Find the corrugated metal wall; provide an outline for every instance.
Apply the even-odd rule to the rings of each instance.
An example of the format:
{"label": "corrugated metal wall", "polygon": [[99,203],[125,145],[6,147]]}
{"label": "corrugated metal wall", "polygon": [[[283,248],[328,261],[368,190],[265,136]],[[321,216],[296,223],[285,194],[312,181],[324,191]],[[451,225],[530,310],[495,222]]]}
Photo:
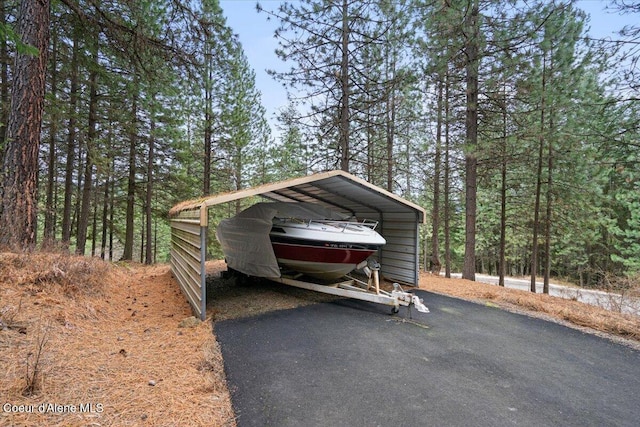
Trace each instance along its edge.
{"label": "corrugated metal wall", "polygon": [[201,209],[180,212],[177,216],[171,220],[171,269],[178,281],[183,293],[187,298],[193,309],[200,319],[204,320],[206,316],[206,287],[205,276],[206,240],[206,226],[201,226]]}
{"label": "corrugated metal wall", "polygon": [[386,279],[416,286],[419,282],[419,239],[418,229],[426,214],[423,208],[343,171],[330,171],[317,174],[218,195],[179,204],[170,210],[172,233],[171,267],[185,295],[196,313],[204,320],[206,313],[206,294],[205,269],[208,217],[208,208],[226,202],[258,196],[277,201],[308,201],[318,203],[330,208],[354,214],[360,219],[366,218],[379,221],[378,231],[388,242],[381,250],[378,259],[381,264],[381,273]]}
{"label": "corrugated metal wall", "polygon": [[372,212],[366,213],[358,213],[358,218],[366,218],[380,221],[377,230],[386,240],[386,244],[381,249],[378,261],[381,265],[381,274],[386,279],[418,287],[419,279],[418,275],[419,247],[419,237],[418,230],[419,224],[416,214],[411,212],[400,213],[396,212],[385,212],[381,214]]}

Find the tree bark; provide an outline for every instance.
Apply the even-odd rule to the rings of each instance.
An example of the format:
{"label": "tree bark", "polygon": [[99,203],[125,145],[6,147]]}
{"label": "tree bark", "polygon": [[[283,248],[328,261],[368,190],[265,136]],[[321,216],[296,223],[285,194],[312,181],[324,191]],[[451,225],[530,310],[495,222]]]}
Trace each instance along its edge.
{"label": "tree bark", "polygon": [[[4,155],[6,139],[6,133],[8,124],[9,108],[9,87],[10,83],[9,78],[9,62],[10,60],[7,40],[4,37],[0,42],[0,100],[0,165],[4,165]],[[5,26],[7,25],[6,14],[6,5],[4,0],[0,0],[0,25]],[[0,187],[0,198],[2,193],[2,187]],[[2,208],[0,205],[0,211]]]}
{"label": "tree bark", "polygon": [[151,117],[148,154],[147,171],[146,204],[146,222],[145,220],[146,229],[145,264],[152,264],[153,262],[152,229],[153,220],[152,213],[153,192],[154,180],[153,170],[155,161],[155,118]]}
{"label": "tree bark", "polygon": [[[545,233],[545,263],[544,274],[543,293],[548,294],[549,290],[551,263],[551,239],[552,217],[553,189],[553,148],[552,139],[548,137],[548,160],[546,204]],[[550,129],[553,130],[553,108],[551,111]]]}
{"label": "tree bark", "polygon": [[506,81],[503,95],[502,114],[502,129],[501,152],[501,181],[500,198],[501,202],[500,221],[500,240],[498,268],[499,282],[499,286],[504,287],[505,285],[505,270],[506,234],[506,205],[507,183],[506,179],[507,171],[507,155],[506,151],[507,145],[507,102]]}
{"label": "tree bark", "polygon": [[128,164],[129,170],[127,184],[127,198],[126,217],[125,240],[124,248],[122,260],[133,260],[134,228],[134,209],[135,195],[136,161],[137,129],[137,79],[134,83],[134,90],[131,113],[132,123],[129,132],[129,149]]}
{"label": "tree bark", "polygon": [[94,257],[96,256],[97,241],[97,224],[98,214],[99,196],[97,191],[93,191],[93,202],[92,225],[92,231],[91,233],[92,239],[91,256]]}
{"label": "tree bark", "polygon": [[106,169],[106,174],[104,186],[103,200],[102,213],[102,223],[101,246],[101,250],[100,257],[104,260],[106,255],[107,239],[108,221],[109,199],[110,194],[111,166],[111,162]]}
{"label": "tree bark", "polygon": [[391,57],[391,63],[387,64],[387,74],[386,78],[388,83],[386,115],[386,143],[387,169],[386,190],[393,193],[394,161],[395,128],[396,118],[396,81],[395,83],[397,61],[394,51]]}
{"label": "tree bark", "polygon": [[73,183],[73,176],[75,160],[76,140],[76,119],[78,92],[78,57],[79,53],[78,42],[78,29],[74,29],[74,35],[72,53],[72,57],[70,67],[71,71],[70,80],[69,108],[70,108],[68,126],[66,154],[65,179],[64,199],[62,225],[62,244],[69,246],[71,235]]}
{"label": "tree bark", "polygon": [[82,203],[78,223],[77,244],[76,253],[80,255],[85,255],[86,243],[93,182],[93,170],[95,153],[97,118],[97,107],[98,103],[97,84],[98,75],[96,70],[98,58],[98,50],[96,46],[93,55],[94,65],[91,70],[89,79],[90,93],[88,120],[88,128],[85,167],[84,180],[82,195]]}
{"label": "tree bark", "polygon": [[444,84],[440,74],[437,84],[437,123],[435,147],[434,170],[433,204],[432,219],[432,236],[431,259],[431,274],[440,275],[441,265],[439,254],[439,240],[440,218],[440,181],[441,159],[442,130],[443,124],[443,88]]}
{"label": "tree bark", "polygon": [[387,169],[386,190],[393,193],[394,159],[394,144],[396,112],[395,99],[394,101],[395,91],[392,83],[392,86],[387,108],[386,144],[387,164]]}
{"label": "tree bark", "polygon": [[465,161],[465,251],[462,278],[475,281],[475,255],[477,187],[477,135],[478,113],[478,80],[479,58],[479,15],[478,0],[473,0],[470,5],[470,9],[467,13],[465,26],[467,30],[465,51],[466,55],[466,136]]}
{"label": "tree bark", "polygon": [[[108,258],[111,262],[114,258],[114,227],[115,193],[115,185],[116,179],[112,177],[110,184],[110,192],[109,199],[110,197],[109,208],[109,249]],[[115,176],[115,159],[111,159],[111,173]]]}
{"label": "tree bark", "polygon": [[342,9],[342,34],[341,45],[342,49],[340,75],[340,79],[342,91],[341,95],[340,112],[339,142],[340,150],[340,169],[349,173],[349,168],[350,152],[349,148],[350,130],[350,113],[349,100],[350,96],[349,67],[349,40],[350,34],[348,16],[348,0],[343,0]]}
{"label": "tree bark", "polygon": [[213,61],[212,48],[209,41],[207,42],[205,47],[206,51],[205,53],[207,80],[205,83],[205,102],[204,157],[203,197],[211,194],[211,156],[212,146],[213,124]]}
{"label": "tree bark", "polygon": [[22,41],[35,47],[39,52],[36,57],[21,53],[16,54],[11,96],[11,108],[8,121],[6,153],[3,164],[3,184],[0,244],[18,249],[33,250],[37,242],[37,219],[38,159],[45,90],[46,67],[48,54],[50,11],[50,0],[23,0],[20,5],[17,29]]}
{"label": "tree bark", "polygon": [[450,201],[450,117],[449,94],[450,83],[449,82],[449,70],[447,65],[444,102],[445,118],[445,147],[444,170],[444,226],[445,248],[445,278],[451,278],[451,255],[450,220],[451,216]]}
{"label": "tree bark", "polygon": [[537,177],[535,195],[534,213],[533,234],[531,261],[531,272],[530,291],[536,293],[536,277],[538,266],[538,250],[539,246],[538,241],[539,227],[540,203],[542,184],[543,151],[545,138],[544,137],[544,128],[546,101],[546,54],[543,57],[542,92],[541,100],[540,123],[539,148],[538,152]]}
{"label": "tree bark", "polygon": [[50,245],[55,241],[56,223],[56,204],[54,196],[56,185],[57,147],[56,142],[58,119],[58,109],[56,104],[58,91],[57,87],[58,81],[57,62],[58,38],[55,31],[52,38],[52,57],[50,61],[52,65],[51,76],[51,101],[53,105],[49,136],[49,149],[45,210],[44,241],[44,245]]}

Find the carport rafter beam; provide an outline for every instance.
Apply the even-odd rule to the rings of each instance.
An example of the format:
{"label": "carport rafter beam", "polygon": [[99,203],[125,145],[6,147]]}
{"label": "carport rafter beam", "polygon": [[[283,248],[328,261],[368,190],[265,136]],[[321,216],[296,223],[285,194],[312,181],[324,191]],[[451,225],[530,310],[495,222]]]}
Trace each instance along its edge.
{"label": "carport rafter beam", "polygon": [[[260,196],[276,202],[283,202],[282,198],[290,200],[296,202],[300,202],[300,200],[296,198],[289,195],[284,194],[279,190],[265,194],[261,194]],[[274,194],[280,197],[280,198],[275,197],[271,196],[274,195]]]}

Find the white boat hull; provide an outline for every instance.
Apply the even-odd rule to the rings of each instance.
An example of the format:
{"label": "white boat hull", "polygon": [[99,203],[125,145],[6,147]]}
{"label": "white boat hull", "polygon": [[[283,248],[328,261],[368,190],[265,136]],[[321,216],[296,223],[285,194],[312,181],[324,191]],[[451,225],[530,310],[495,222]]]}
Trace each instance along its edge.
{"label": "white boat hull", "polygon": [[370,226],[344,221],[320,221],[294,222],[282,221],[275,219],[270,235],[274,252],[279,265],[284,267],[319,279],[330,280],[339,278],[354,270],[359,264],[375,253],[386,241]]}

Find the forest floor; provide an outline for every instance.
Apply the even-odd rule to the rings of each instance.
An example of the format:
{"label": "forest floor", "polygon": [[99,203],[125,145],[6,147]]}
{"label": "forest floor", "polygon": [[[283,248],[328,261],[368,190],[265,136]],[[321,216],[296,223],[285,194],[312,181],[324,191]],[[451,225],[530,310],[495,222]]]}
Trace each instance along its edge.
{"label": "forest floor", "polygon": [[[167,265],[110,264],[95,258],[43,253],[31,254],[0,253],[0,318],[4,326],[0,330],[0,425],[41,426],[121,426],[126,425],[171,426],[227,426],[235,424],[229,393],[225,382],[222,359],[210,322],[196,322],[188,327],[179,327],[182,321],[193,315]],[[34,378],[35,391],[25,390],[29,378]]]}
{"label": "forest floor", "polygon": [[[222,357],[211,324],[225,319],[247,316],[331,300],[335,297],[267,282],[241,284],[219,277],[225,262],[208,262],[208,322],[183,323],[192,313],[167,265],[110,264],[96,259],[49,253],[26,254],[0,253],[0,373],[0,425],[96,426],[147,425],[235,426],[235,419],[224,374]],[[447,279],[422,273],[420,288],[550,320],[599,334],[640,349],[640,317],[611,312],[574,301],[457,279]]]}

